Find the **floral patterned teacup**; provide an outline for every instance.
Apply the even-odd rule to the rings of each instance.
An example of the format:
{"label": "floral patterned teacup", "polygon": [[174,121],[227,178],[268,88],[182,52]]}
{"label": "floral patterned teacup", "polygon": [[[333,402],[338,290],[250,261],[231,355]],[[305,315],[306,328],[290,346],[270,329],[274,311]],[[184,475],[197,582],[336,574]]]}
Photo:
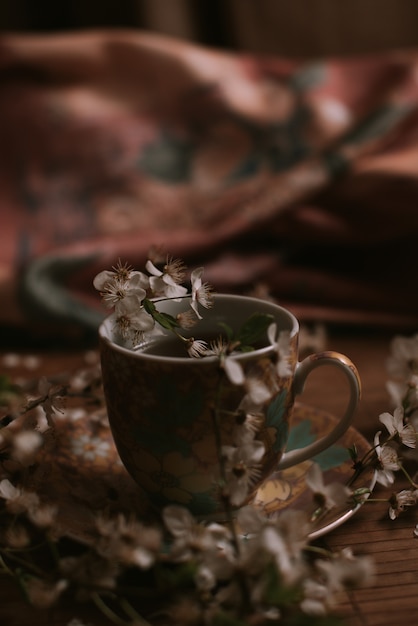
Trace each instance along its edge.
{"label": "floral patterned teacup", "polygon": [[[163,333],[152,342],[135,351],[118,342],[112,314],[102,323],[99,332],[103,381],[110,424],[117,450],[127,470],[141,487],[152,505],[160,509],[171,503],[185,505],[195,516],[222,519],[226,496],[236,507],[247,502],[259,486],[272,472],[286,468],[311,458],[330,446],[348,429],[360,396],[360,381],[355,367],[346,356],[333,352],[325,352],[308,356],[302,362],[298,361],[299,322],[289,311],[271,302],[236,295],[214,295],[214,305],[193,330],[194,335],[209,338],[219,335],[225,325],[236,330],[255,313],[272,316],[277,332],[274,339],[270,328],[254,350],[230,356],[221,368],[218,356],[192,358],[177,352],[170,334]],[[301,393],[308,374],[317,367],[331,364],[342,370],[346,376],[349,389],[349,401],[343,416],[332,431],[303,448],[285,452],[295,395]],[[184,306],[172,301],[164,303],[164,310],[173,315]],[[245,376],[239,381],[241,371]]]}

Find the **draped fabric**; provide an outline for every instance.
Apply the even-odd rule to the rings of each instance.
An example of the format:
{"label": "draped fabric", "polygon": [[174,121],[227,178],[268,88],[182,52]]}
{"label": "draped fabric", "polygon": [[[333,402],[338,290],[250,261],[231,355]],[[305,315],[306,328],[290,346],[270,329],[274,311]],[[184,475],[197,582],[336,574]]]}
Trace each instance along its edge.
{"label": "draped fabric", "polygon": [[49,35],[6,35],[0,38],[0,323],[48,333],[52,329],[95,329],[103,314],[92,286],[93,275],[121,259],[141,270],[152,248],[182,259],[191,267],[205,265],[205,277],[218,291],[270,294],[302,319],[414,329],[418,321],[418,295],[415,275],[418,228],[418,49],[357,57],[296,61],[278,56],[225,52],[139,31],[117,30]]}

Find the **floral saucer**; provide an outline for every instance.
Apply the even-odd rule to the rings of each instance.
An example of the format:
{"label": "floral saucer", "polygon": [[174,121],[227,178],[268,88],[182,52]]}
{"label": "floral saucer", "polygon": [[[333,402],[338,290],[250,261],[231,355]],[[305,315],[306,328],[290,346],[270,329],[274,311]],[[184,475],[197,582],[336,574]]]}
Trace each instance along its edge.
{"label": "floral saucer", "polygon": [[[290,507],[294,509],[307,511],[312,519],[312,530],[309,536],[314,539],[329,532],[345,522],[358,510],[361,504],[335,507],[321,515],[315,515],[315,506],[311,492],[305,482],[306,475],[313,462],[317,463],[323,471],[325,484],[336,482],[346,484],[353,478],[353,463],[347,450],[355,445],[360,458],[370,449],[370,445],[354,427],[350,427],[340,441],[310,460],[271,475],[258,490],[251,504],[271,518],[278,516],[283,509]],[[332,429],[337,419],[331,414],[296,402],[292,418],[292,425],[287,450],[305,446]],[[350,485],[354,489],[374,489],[376,479],[374,469],[368,468]]]}
{"label": "floral saucer", "polygon": [[[36,491],[43,503],[49,503],[57,506],[57,522],[55,528],[57,532],[88,542],[96,536],[95,519],[99,513],[114,515],[121,513],[137,516],[144,520],[153,519],[145,495],[127,472],[119,458],[106,417],[79,411],[65,413],[56,420],[56,427],[41,454],[40,462],[35,465],[24,488]],[[306,473],[314,460],[323,469],[325,484],[336,481],[346,483],[352,476],[352,464],[347,449],[355,444],[361,457],[371,447],[357,430],[351,426],[340,441],[313,459],[272,475],[257,491],[252,504],[270,517],[278,516],[281,511],[289,507],[314,512],[312,494],[305,484]],[[291,432],[287,449],[303,446],[332,428],[336,420],[332,415],[302,404],[296,404],[293,412]],[[329,532],[352,516],[358,508],[348,505],[344,508],[335,508],[316,519],[310,537],[315,538]],[[357,479],[355,487],[374,488],[374,473],[370,470]]]}

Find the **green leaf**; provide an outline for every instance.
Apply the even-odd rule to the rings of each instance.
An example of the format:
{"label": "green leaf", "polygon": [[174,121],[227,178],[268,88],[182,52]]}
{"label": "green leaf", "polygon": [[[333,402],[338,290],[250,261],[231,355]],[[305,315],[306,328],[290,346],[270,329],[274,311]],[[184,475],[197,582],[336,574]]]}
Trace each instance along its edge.
{"label": "green leaf", "polygon": [[230,326],[223,322],[219,322],[219,326],[223,329],[229,341],[230,340],[231,341],[233,339],[234,335],[233,329]]}
{"label": "green leaf", "polygon": [[167,313],[158,311],[153,301],[146,298],[143,301],[143,305],[146,312],[151,315],[156,322],[166,329],[171,330],[179,326],[178,321],[171,315]]}
{"label": "green leaf", "polygon": [[238,332],[235,339],[240,342],[244,346],[253,346],[256,341],[265,333],[274,320],[273,316],[269,314],[255,313],[248,318],[248,319],[242,326]]}
{"label": "green leaf", "polygon": [[14,399],[21,395],[21,390],[19,386],[11,382],[8,376],[1,374],[0,377],[0,405],[6,406]]}
{"label": "green leaf", "polygon": [[358,497],[362,497],[362,496],[371,494],[371,489],[367,487],[364,487],[354,490],[353,495],[355,502]]}
{"label": "green leaf", "polygon": [[175,328],[179,326],[178,321],[174,317],[169,314],[156,311],[152,315],[155,321],[159,324],[164,328],[169,330],[173,330]]}
{"label": "green leaf", "polygon": [[7,375],[1,374],[0,377],[0,392],[3,391],[11,391],[13,386],[9,378]]}
{"label": "green leaf", "polygon": [[245,353],[254,351],[255,348],[252,346],[242,345],[242,343],[239,347],[240,352],[244,352]]}
{"label": "green leaf", "polygon": [[154,313],[158,311],[157,310],[154,303],[150,300],[147,298],[146,297],[143,301],[143,305],[146,312],[153,316],[154,316]]}
{"label": "green leaf", "polygon": [[266,604],[278,607],[282,607],[289,606],[293,604],[297,604],[301,601],[302,592],[301,588],[297,586],[284,585],[276,566],[271,563],[265,568],[264,577],[263,599]]}
{"label": "green leaf", "polygon": [[155,567],[155,581],[158,588],[165,591],[165,593],[178,589],[194,588],[193,587],[197,566],[192,560],[178,565],[164,567],[164,565]]}
{"label": "green leaf", "polygon": [[356,444],[355,443],[351,446],[353,447],[348,448],[348,453],[350,457],[353,462],[356,462],[358,458],[358,452]]}

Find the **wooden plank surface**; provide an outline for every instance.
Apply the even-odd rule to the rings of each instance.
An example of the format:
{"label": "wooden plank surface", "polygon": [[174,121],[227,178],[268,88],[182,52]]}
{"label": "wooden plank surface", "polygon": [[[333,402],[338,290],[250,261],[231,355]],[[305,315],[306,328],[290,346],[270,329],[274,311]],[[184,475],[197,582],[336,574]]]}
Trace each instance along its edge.
{"label": "wooden plank surface", "polygon": [[[413,529],[418,521],[417,510],[413,508],[395,521],[389,520],[387,503],[366,503],[347,523],[323,538],[324,544],[336,550],[349,546],[357,555],[370,555],[375,562],[376,574],[374,584],[367,588],[354,591],[350,598],[341,596],[340,612],[347,617],[349,626],[394,626],[398,624],[413,626],[417,624],[418,598],[418,540],[413,534]],[[370,442],[381,425],[377,418],[383,411],[392,411],[385,385],[387,379],[386,364],[391,336],[372,333],[363,333],[330,336],[328,342],[331,348],[341,351],[351,358],[358,368],[362,382],[362,397],[359,409],[354,419],[354,425]],[[325,372],[318,372],[318,384],[307,390],[306,399],[308,403],[323,406],[323,386],[328,383],[335,391],[327,400],[329,410],[336,414],[340,409],[344,388],[343,380],[328,380]],[[388,491],[377,485],[373,494],[374,498],[387,497]]]}
{"label": "wooden plank surface", "polygon": [[[416,626],[418,606],[418,539],[414,537],[413,530],[418,520],[415,508],[394,521],[389,520],[387,503],[367,503],[347,522],[318,541],[335,550],[350,546],[354,553],[370,555],[375,560],[376,576],[373,586],[354,591],[352,595],[341,594],[338,612],[347,617],[347,626],[392,626],[399,624],[406,626]],[[387,377],[385,363],[389,350],[390,335],[362,331],[345,333],[335,331],[329,335],[327,348],[340,351],[350,357],[357,366],[363,383],[362,401],[354,419],[355,426],[370,442],[379,427],[378,417],[381,412],[391,409],[385,386]],[[31,626],[35,623],[39,626],[67,626],[71,619],[78,618],[93,626],[106,626],[109,622],[93,607],[84,605],[62,606],[45,611],[37,612],[25,605],[19,592],[6,577],[2,577],[0,587],[0,625],[5,626]],[[335,372],[324,367],[313,374],[307,383],[302,401],[337,414],[344,405],[346,392],[344,379]],[[77,351],[40,354],[41,366],[36,375],[41,371],[47,375],[72,368],[82,362],[82,353]],[[387,494],[382,488],[376,487],[375,495]]]}

